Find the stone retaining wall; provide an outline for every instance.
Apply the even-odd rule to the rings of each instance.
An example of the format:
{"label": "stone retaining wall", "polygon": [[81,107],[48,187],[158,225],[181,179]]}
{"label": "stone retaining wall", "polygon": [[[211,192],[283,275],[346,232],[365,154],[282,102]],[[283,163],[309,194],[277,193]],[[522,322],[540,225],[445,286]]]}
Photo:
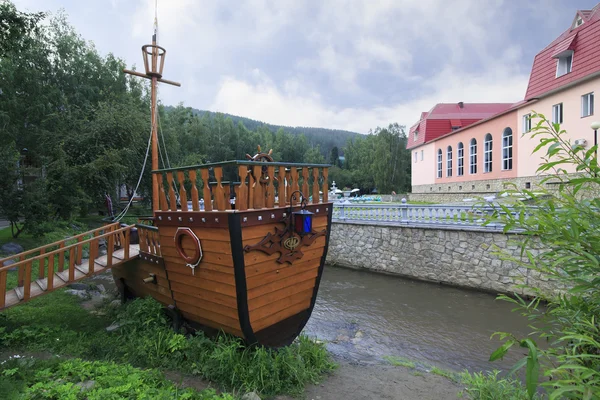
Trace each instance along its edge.
{"label": "stone retaining wall", "polygon": [[498,232],[491,232],[478,228],[455,228],[390,226],[376,223],[333,222],[327,259],[330,264],[359,269],[366,269],[418,279],[494,292],[530,294],[515,286],[523,282],[547,292],[552,292],[556,289],[554,285],[536,272],[507,261],[501,260],[499,256],[494,254],[493,245],[518,257],[521,250],[510,240],[513,235],[508,235]]}

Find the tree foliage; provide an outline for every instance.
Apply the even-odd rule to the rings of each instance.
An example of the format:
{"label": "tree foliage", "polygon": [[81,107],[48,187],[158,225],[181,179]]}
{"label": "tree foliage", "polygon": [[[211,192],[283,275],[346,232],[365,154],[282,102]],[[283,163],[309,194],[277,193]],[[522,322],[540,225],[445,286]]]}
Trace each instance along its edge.
{"label": "tree foliage", "polygon": [[[549,343],[548,348],[538,346],[533,337],[518,338],[509,333],[497,333],[506,342],[491,355],[492,360],[502,357],[514,344],[524,348],[528,354],[514,367],[526,369],[526,386],[530,398],[535,395],[541,375],[546,376],[542,384],[551,398],[588,399],[600,398],[600,271],[600,202],[598,195],[600,188],[599,168],[597,161],[597,145],[589,149],[570,143],[559,124],[552,124],[540,113],[532,117],[539,120],[529,139],[540,141],[534,152],[544,154],[544,160],[537,172],[550,174],[545,180],[560,181],[558,193],[551,193],[542,185],[525,193],[536,204],[533,208],[522,202],[517,203],[512,210],[502,206],[493,219],[506,225],[506,230],[519,229],[523,232],[518,237],[522,258],[502,254],[503,258],[530,269],[544,281],[551,281],[561,290],[551,293],[527,285],[523,286],[538,296],[529,301],[519,297],[500,296],[506,300],[512,302],[532,321],[531,325],[540,339]],[[542,301],[548,302],[545,307],[541,306]]]}

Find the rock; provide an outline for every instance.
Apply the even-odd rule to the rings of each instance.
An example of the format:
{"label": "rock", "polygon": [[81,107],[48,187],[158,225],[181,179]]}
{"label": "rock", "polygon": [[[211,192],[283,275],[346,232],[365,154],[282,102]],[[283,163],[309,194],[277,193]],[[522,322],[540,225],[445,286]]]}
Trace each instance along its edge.
{"label": "rock", "polygon": [[83,392],[90,390],[95,386],[96,382],[93,380],[90,380],[86,381],[75,384],[75,386],[79,386],[81,388],[80,391]]}
{"label": "rock", "polygon": [[121,303],[121,301],[119,300],[114,300],[110,302],[108,306],[110,308],[116,309],[116,308],[120,307]]}
{"label": "rock", "polygon": [[68,294],[74,295],[82,299],[88,299],[89,297],[88,291],[82,290],[69,289],[64,292]]}
{"label": "rock", "polygon": [[0,248],[0,252],[5,253],[3,254],[11,255],[20,253],[24,251],[23,247],[17,243],[12,242],[4,244]]}
{"label": "rock", "polygon": [[364,335],[360,330],[356,332],[355,337],[356,338],[362,338]]}
{"label": "rock", "polygon": [[71,289],[79,291],[86,291],[91,289],[90,285],[82,283],[73,283],[66,286],[69,287]]}
{"label": "rock", "polygon": [[261,400],[261,398],[255,393],[257,392],[251,392],[247,393],[242,396],[242,400]]}
{"label": "rock", "polygon": [[121,328],[122,325],[120,323],[116,323],[116,322],[105,328],[107,332],[112,332],[117,330]]}
{"label": "rock", "polygon": [[96,285],[96,290],[97,290],[102,293],[106,293],[106,289],[103,284],[100,284]]}
{"label": "rock", "polygon": [[[13,264],[16,262],[13,260],[8,260],[4,262],[4,266],[8,266]],[[8,271],[15,271],[19,268],[15,267],[13,268],[8,269]]]}

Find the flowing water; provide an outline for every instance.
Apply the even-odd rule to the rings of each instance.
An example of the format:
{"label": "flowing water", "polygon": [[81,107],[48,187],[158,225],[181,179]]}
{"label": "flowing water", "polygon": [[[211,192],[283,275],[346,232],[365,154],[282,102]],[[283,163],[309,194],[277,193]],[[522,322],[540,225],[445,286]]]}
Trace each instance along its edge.
{"label": "flowing water", "polygon": [[488,361],[490,355],[501,343],[497,338],[489,339],[495,331],[513,332],[519,337],[525,337],[530,331],[527,327],[527,320],[516,312],[511,312],[513,305],[504,301],[496,300],[494,295],[387,275],[326,266],[323,275],[315,308],[303,333],[326,342],[329,350],[338,357],[352,362],[371,363],[383,362],[385,356],[402,357],[428,364],[459,371],[466,369],[472,371],[498,369],[507,370],[524,355],[523,349],[513,348],[504,359],[493,362]]}

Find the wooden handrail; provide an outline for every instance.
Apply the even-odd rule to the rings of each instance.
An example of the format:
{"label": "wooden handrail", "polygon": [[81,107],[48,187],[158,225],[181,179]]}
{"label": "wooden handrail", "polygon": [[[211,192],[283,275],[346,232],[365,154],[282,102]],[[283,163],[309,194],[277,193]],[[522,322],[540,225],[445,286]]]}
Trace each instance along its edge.
{"label": "wooden handrail", "polygon": [[[28,259],[24,259],[10,265],[0,267],[0,273],[6,271],[10,269],[19,267],[28,263],[50,257],[60,253],[64,254],[64,252],[69,251],[78,247],[98,240],[104,238],[111,237],[113,236],[131,229],[134,225],[128,225],[128,226],[99,235],[86,240],[69,245]],[[95,231],[91,231],[86,233],[88,234]],[[12,257],[19,256],[18,254]],[[56,242],[56,243],[60,244],[60,242]]]}
{"label": "wooden handrail", "polygon": [[[159,170],[153,171],[159,184],[159,204],[154,207],[158,211],[200,211],[198,194],[202,192],[204,203],[204,211],[227,211],[233,208],[229,201],[231,193],[235,193],[235,209],[240,211],[256,209],[293,206],[298,204],[299,198],[290,199],[292,192],[301,191],[308,198],[312,196],[312,204],[328,203],[328,165],[270,162],[260,162],[235,160],[225,162]],[[188,207],[188,190],[191,195],[192,204]],[[233,181],[223,180],[225,176]],[[225,167],[232,167],[225,171]]]}
{"label": "wooden handrail", "polygon": [[[72,240],[77,240],[87,235],[114,227],[119,225],[118,221],[117,223],[109,224],[102,227],[73,236],[67,239],[61,240],[32,249],[10,256],[0,259],[0,265],[6,261],[12,260],[17,257],[25,257],[33,253],[41,251],[54,246],[58,246]],[[10,266],[13,267],[14,263]]]}

